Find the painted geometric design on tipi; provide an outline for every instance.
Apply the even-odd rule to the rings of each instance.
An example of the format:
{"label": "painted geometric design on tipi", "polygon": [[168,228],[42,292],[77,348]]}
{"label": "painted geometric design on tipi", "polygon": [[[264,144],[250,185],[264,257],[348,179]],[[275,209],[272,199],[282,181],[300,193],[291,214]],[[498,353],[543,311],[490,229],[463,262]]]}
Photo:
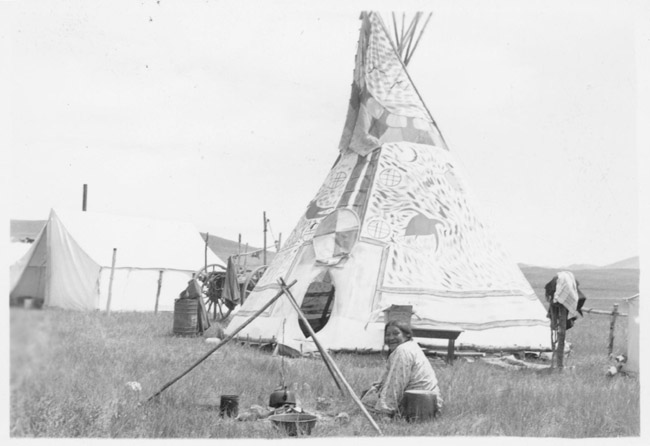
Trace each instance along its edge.
{"label": "painted geometric design on tipi", "polygon": [[317,261],[325,264],[332,265],[336,264],[347,257],[358,240],[360,223],[357,214],[353,211],[349,209],[338,209],[323,219],[316,230],[313,240],[314,251]]}
{"label": "painted geometric design on tipi", "polygon": [[[487,229],[476,217],[454,168],[454,162],[449,151],[437,147],[408,143],[384,144],[381,149],[377,176],[366,213],[366,217],[361,235],[370,238],[377,238],[377,222],[382,222],[384,233],[380,240],[389,241],[389,249],[383,282],[384,287],[416,288],[453,291],[531,289],[521,273],[508,259]],[[390,235],[386,237],[386,227],[390,227]]]}
{"label": "painted geometric design on tipi", "polygon": [[340,204],[347,187],[354,175],[353,172],[358,169],[360,156],[352,152],[344,153],[329,173],[316,195],[309,204],[304,215],[300,219],[298,223],[282,247],[281,251],[276,254],[273,261],[256,286],[261,287],[270,284],[276,284],[278,278],[287,276],[295,256],[301,246],[307,242],[311,242],[317,229],[322,220],[332,213]]}
{"label": "painted geometric design on tipi", "polygon": [[368,14],[368,20],[363,21],[360,37],[351,96],[347,117],[339,147],[340,152],[350,149],[364,156],[384,143],[407,141],[420,144],[435,145],[446,148],[444,141],[412,83],[384,29],[380,18],[375,14]]}

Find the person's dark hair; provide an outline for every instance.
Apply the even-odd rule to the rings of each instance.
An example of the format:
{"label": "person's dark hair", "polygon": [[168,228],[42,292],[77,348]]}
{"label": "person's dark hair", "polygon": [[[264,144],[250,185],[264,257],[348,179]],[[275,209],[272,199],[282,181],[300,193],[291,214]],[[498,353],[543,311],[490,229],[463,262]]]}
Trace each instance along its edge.
{"label": "person's dark hair", "polygon": [[389,327],[393,326],[399,329],[403,333],[407,340],[412,340],[413,334],[410,324],[407,322],[392,320],[385,324],[385,334]]}

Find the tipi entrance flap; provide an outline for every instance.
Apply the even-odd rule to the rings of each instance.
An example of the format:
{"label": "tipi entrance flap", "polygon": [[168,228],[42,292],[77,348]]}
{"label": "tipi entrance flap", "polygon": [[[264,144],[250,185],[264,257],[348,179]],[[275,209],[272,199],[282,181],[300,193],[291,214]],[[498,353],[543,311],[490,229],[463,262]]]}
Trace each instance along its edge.
{"label": "tipi entrance flap", "polygon": [[[335,288],[330,273],[326,271],[317,276],[310,284],[303,298],[300,308],[305,315],[314,332],[317,333],[326,325],[330,318],[333,303],[335,295]],[[309,331],[304,325],[303,321],[299,319],[299,324],[305,337],[309,337]]]}

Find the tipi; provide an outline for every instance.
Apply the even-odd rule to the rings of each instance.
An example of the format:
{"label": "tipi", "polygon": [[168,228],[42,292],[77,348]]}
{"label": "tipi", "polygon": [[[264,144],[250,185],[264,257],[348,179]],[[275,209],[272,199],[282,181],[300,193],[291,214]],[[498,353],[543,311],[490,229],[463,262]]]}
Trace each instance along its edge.
{"label": "tipi", "polygon": [[[381,349],[383,344],[384,310],[392,305],[413,305],[413,326],[440,328],[452,327],[463,330],[455,345],[462,347],[508,349],[548,349],[550,332],[545,310],[516,264],[505,254],[476,214],[455,160],[408,74],[398,48],[392,42],[380,15],[371,12],[361,14],[362,22],[348,114],[339,147],[339,157],[290,236],[229,326],[230,333],[278,292],[278,278],[297,282],[292,289],[293,296],[308,314],[322,344],[332,350]],[[239,337],[272,340],[302,352],[314,350],[314,343],[307,338],[289,301],[281,298],[240,333]]]}
{"label": "tipi", "polygon": [[[196,271],[204,266],[206,253],[200,234],[192,224],[186,222],[155,220],[91,212],[51,210],[48,220],[27,253],[11,267],[10,298],[26,297],[42,299],[45,306],[77,310],[147,311],[173,311],[175,300]],[[225,265],[215,254],[208,250],[207,263]],[[112,274],[110,303],[107,297]],[[115,266],[111,275],[114,248],[115,250]]]}

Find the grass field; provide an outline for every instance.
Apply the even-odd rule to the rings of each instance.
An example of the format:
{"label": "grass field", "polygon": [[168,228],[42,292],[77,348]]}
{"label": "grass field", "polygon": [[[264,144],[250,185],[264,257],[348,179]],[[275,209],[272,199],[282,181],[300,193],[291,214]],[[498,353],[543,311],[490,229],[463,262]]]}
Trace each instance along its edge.
{"label": "grass field", "polygon": [[[282,359],[259,349],[232,343],[219,350],[186,376],[164,392],[156,402],[139,404],[170,380],[185,370],[213,346],[200,337],[187,338],[172,336],[173,314],[75,312],[52,309],[37,310],[12,308],[10,312],[10,436],[15,437],[171,438],[277,438],[282,436],[266,421],[243,422],[219,418],[217,408],[221,394],[238,394],[241,412],[254,404],[265,406],[270,393],[279,385]],[[639,380],[624,376],[606,377],[604,372],[611,363],[607,356],[609,320],[606,316],[588,315],[567,333],[574,349],[565,362],[569,369],[560,374],[505,370],[479,361],[471,362],[460,359],[450,366],[437,359],[432,360],[442,389],[445,405],[443,416],[432,423],[410,424],[403,421],[377,420],[386,436],[494,436],[563,437],[569,438],[638,436],[640,431]],[[339,394],[322,361],[308,358],[285,358],[285,382],[295,390],[304,410],[315,411],[318,397],[332,399],[332,414],[348,412],[352,421],[343,425],[326,416],[314,428],[313,437],[375,436],[375,432],[350,399]],[[335,354],[334,358],[346,378],[358,394],[380,376],[384,361],[380,355]],[[627,320],[621,318],[616,330],[615,354],[626,350]],[[142,392],[130,390],[126,382],[140,382]],[[622,290],[613,297],[626,295],[630,285],[621,283]],[[603,308],[612,308],[609,301]],[[206,337],[214,334],[212,327]]]}

